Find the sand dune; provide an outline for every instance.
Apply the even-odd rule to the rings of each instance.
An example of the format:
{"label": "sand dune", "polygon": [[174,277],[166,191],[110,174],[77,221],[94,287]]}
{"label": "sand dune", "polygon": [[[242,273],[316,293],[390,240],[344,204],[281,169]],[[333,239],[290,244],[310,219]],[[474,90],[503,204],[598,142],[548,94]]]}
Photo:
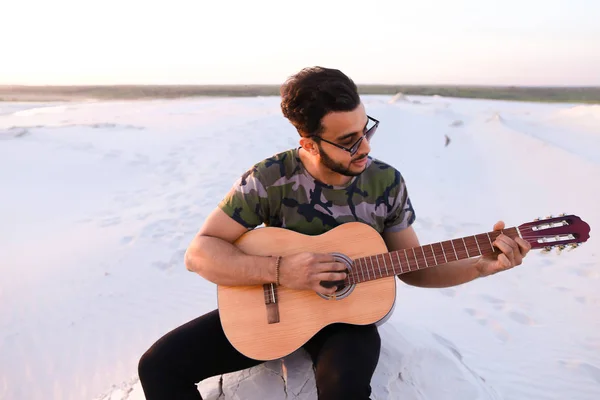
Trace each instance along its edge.
{"label": "sand dune", "polygon": [[[215,286],[184,270],[183,253],[196,230],[233,182],[253,162],[297,143],[296,133],[280,115],[277,98],[261,98],[43,104],[3,104],[0,110],[0,205],[0,266],[4,273],[0,287],[0,399],[64,399],[143,400],[136,374],[137,361],[144,350],[166,331],[216,306]],[[595,229],[600,223],[597,201],[600,190],[600,133],[597,129],[597,106],[519,103],[411,96],[412,102],[388,103],[390,96],[365,96],[368,113],[383,122],[372,142],[373,156],[394,164],[405,176],[417,214],[415,226],[423,244],[488,231],[499,218],[511,226],[560,211],[579,215],[592,226],[592,239],[574,252],[531,254],[523,267],[451,289],[421,289],[399,284],[395,315],[381,330],[385,347],[373,383],[375,399],[558,399],[594,400],[600,397],[600,274]],[[224,398],[266,398],[276,390],[287,390],[289,398],[314,399],[314,383],[309,364],[300,352],[287,359],[287,387],[283,384],[281,364],[276,362],[223,377]],[[201,392],[213,400],[219,394],[219,376],[200,385]],[[452,138],[451,145],[444,147],[444,134]]]}

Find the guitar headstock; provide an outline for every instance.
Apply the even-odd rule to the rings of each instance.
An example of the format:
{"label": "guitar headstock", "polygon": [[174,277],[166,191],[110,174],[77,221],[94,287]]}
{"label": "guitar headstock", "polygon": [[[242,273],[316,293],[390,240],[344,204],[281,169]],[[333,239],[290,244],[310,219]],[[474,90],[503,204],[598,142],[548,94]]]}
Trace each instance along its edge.
{"label": "guitar headstock", "polygon": [[538,249],[542,248],[546,250],[556,247],[561,250],[568,246],[574,249],[588,240],[590,236],[590,226],[577,216],[562,214],[556,217],[549,216],[543,219],[537,219],[533,221],[522,224],[518,228],[524,240],[530,243],[533,249]]}

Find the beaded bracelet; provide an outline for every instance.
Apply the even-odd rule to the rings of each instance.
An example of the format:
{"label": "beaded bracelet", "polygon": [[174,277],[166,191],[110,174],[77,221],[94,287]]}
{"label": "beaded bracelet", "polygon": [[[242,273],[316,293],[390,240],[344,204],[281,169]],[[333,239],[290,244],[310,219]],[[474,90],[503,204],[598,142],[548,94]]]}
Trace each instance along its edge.
{"label": "beaded bracelet", "polygon": [[279,285],[280,285],[280,265],[282,257],[281,256],[277,256],[276,263],[276,284]]}

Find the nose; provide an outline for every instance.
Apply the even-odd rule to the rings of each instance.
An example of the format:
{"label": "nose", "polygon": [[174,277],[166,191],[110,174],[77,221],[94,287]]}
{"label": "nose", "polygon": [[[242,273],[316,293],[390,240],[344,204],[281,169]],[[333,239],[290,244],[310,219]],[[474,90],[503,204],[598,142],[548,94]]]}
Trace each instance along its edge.
{"label": "nose", "polygon": [[360,145],[357,153],[366,154],[370,153],[371,149],[369,141],[366,136],[365,136]]}

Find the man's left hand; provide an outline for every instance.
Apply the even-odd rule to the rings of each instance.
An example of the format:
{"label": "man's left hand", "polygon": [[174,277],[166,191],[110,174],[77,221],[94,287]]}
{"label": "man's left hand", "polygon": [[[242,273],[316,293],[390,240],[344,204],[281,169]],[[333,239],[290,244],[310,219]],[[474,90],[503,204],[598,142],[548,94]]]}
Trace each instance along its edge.
{"label": "man's left hand", "polygon": [[[502,233],[493,243],[495,247],[496,252],[490,255],[481,256],[475,264],[475,268],[478,270],[480,277],[488,276],[498,272],[510,269],[521,264],[523,259],[531,249],[531,245],[520,237],[513,239]],[[492,229],[496,231],[504,229],[505,225],[503,221],[498,221]],[[502,252],[498,253],[498,248]]]}

